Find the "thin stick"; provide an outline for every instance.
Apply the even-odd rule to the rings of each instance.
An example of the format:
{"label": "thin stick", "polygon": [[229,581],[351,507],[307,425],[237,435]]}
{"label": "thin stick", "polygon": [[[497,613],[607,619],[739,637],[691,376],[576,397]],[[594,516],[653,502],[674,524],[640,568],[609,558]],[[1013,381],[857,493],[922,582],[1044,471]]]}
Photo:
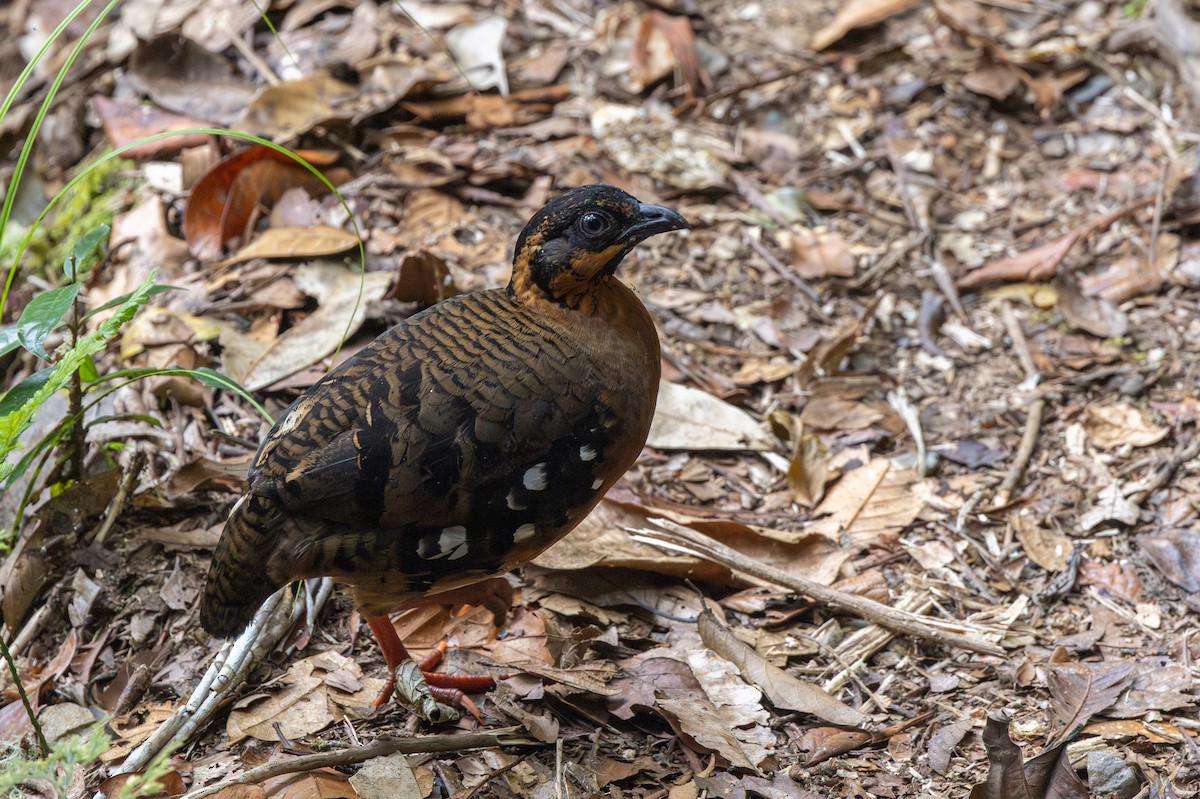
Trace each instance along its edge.
{"label": "thin stick", "polygon": [[[851,614],[896,631],[977,653],[999,656],[1005,653],[998,645],[949,630],[947,623],[925,618],[887,606],[866,598],[834,589],[802,576],[790,574],[751,559],[711,538],[667,519],[656,518],[649,521],[663,529],[632,529],[633,539],[665,549],[684,552],[711,560],[759,579],[784,587],[822,603],[833,609]],[[984,632],[979,627],[958,621],[954,626]]]}
{"label": "thin stick", "polygon": [[452,752],[490,747],[539,745],[539,742],[519,734],[519,727],[509,727],[485,733],[435,735],[411,738],[384,738],[370,744],[334,751],[296,757],[255,767],[241,774],[183,795],[180,799],[202,799],[217,793],[227,787],[239,784],[256,784],[282,774],[306,772],[321,768],[358,764],[374,758],[400,753],[406,754]]}
{"label": "thin stick", "polygon": [[103,545],[114,523],[125,508],[139,476],[146,463],[147,455],[141,450],[136,450],[126,467],[117,491],[107,510],[104,520],[94,536],[94,544]]}
{"label": "thin stick", "polygon": [[1033,454],[1041,426],[1045,400],[1038,397],[1030,406],[1019,448],[1012,464],[997,490],[995,507],[1006,506],[1025,473]]}
{"label": "thin stick", "polygon": [[1040,377],[1040,373],[1035,364],[1029,349],[1028,343],[1011,304],[1005,303],[1000,308],[1000,315],[1014,352],[1025,374],[1026,380],[1035,381]]}

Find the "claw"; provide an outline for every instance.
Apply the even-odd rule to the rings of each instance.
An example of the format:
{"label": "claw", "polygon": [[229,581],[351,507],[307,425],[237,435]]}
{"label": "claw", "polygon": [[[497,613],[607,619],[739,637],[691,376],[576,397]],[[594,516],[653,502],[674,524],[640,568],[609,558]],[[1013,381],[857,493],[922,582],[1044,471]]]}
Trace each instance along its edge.
{"label": "claw", "polygon": [[395,668],[395,683],[394,690],[398,699],[404,704],[410,707],[423,719],[431,723],[444,723],[456,720],[460,717],[457,710],[436,700],[418,664],[407,658]]}

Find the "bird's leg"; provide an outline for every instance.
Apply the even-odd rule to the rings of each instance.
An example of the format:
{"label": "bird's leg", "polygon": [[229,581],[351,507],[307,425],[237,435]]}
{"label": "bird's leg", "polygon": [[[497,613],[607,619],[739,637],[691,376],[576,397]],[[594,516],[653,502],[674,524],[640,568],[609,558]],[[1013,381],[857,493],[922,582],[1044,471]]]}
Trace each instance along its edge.
{"label": "bird's leg", "polygon": [[414,662],[401,641],[387,615],[365,617],[378,642],[388,667],[388,678],[384,688],[375,701],[377,707],[385,703],[394,690],[401,701],[423,718],[431,722],[440,723],[453,720],[458,714],[453,707],[437,702],[438,693],[451,702],[467,707],[478,717],[478,709],[455,700],[465,699],[460,690],[457,696],[447,696],[444,689],[434,689],[429,686],[419,666]]}
{"label": "bird's leg", "polygon": [[[445,650],[444,643],[418,664],[413,661],[387,616],[367,617],[368,623],[380,645],[389,669],[388,681],[374,704],[380,707],[395,690],[399,698],[427,718],[421,709],[428,703],[464,708],[478,719],[480,715],[477,706],[466,694],[487,691],[495,687],[495,681],[489,676],[460,676],[441,674],[432,671],[439,663]],[[431,604],[479,604],[491,611],[497,627],[503,626],[511,606],[513,593],[511,585],[504,578],[494,578],[466,586],[426,596],[402,605],[399,610]]]}

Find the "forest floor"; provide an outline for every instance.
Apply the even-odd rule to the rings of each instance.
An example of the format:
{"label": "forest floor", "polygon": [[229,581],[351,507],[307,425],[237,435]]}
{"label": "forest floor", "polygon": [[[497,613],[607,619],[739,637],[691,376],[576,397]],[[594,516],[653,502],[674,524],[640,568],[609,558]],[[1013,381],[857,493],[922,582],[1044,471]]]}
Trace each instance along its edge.
{"label": "forest floor", "polygon": [[[134,290],[152,273],[166,286],[96,361],[101,376],[136,367],[210,368],[239,382],[273,414],[387,326],[450,294],[505,284],[520,226],[558,190],[602,180],[681,211],[693,229],[647,241],[620,268],[660,327],[666,386],[644,455],[583,525],[518,573],[513,613],[497,635],[486,609],[412,611],[396,622],[415,653],[448,641],[447,670],[496,675],[499,688],[477,698],[483,717],[432,729],[395,704],[372,708],[385,666],[352,603],[337,592],[234,691],[228,706],[172,755],[167,796],[205,787],[257,766],[388,739],[513,728],[524,744],[400,755],[282,775],[220,797],[628,797],[1188,797],[1200,792],[1195,617],[1200,580],[1200,329],[1199,24],[1177,0],[940,0],[423,3],[268,2],[269,28],[253,3],[126,0],[90,34],[50,108],[25,173],[16,172],[19,144],[56,71],[102,9],[98,3],[69,25],[0,123],[0,176],[23,175],[13,220],[28,224],[83,163],[154,132],[203,128],[243,131],[300,151],[339,191],[269,149],[197,131],[141,143],[70,194],[51,238],[24,259],[3,322],[60,279],[61,243],[86,233],[79,206],[113,216],[108,251],[79,296],[87,310]],[[83,481],[52,467],[17,478],[0,499],[0,521],[18,528],[0,567],[0,605],[21,677],[52,739],[107,716],[108,751],[77,776],[71,795],[85,796],[193,692],[220,645],[200,629],[196,609],[210,557],[253,451],[269,426],[245,396],[179,375],[125,383],[90,410]],[[0,89],[6,90],[72,4],[38,0],[0,8]],[[32,728],[6,669],[0,680],[0,741],[18,743]],[[5,388],[46,364],[20,349],[0,359]],[[55,397],[25,436],[36,442],[68,409]],[[875,603],[855,611],[855,597],[906,611],[928,623],[903,629]],[[688,553],[654,544],[664,536],[692,536]],[[834,589],[814,597],[802,580]]]}

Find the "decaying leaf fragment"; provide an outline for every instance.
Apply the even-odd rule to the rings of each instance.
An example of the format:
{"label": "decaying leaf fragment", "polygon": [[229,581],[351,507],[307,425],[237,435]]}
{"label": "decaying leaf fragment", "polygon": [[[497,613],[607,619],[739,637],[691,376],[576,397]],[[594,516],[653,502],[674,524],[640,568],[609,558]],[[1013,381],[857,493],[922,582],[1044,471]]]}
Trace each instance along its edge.
{"label": "decaying leaf fragment", "polygon": [[697,626],[702,641],[718,655],[736,665],[743,678],[757,686],[776,707],[806,713],[835,724],[857,726],[865,723],[867,718],[863,713],[842,703],[818,686],[799,680],[773,665],[753,648],[739,639],[719,621],[713,612],[707,608],[697,617]]}
{"label": "decaying leaf fragment", "polygon": [[1052,796],[1061,799],[1088,799],[1089,795],[1086,785],[1081,781],[1070,764],[1065,741],[1027,762],[1023,762],[1021,750],[1009,737],[1007,718],[993,716],[988,718],[982,737],[987,752],[989,767],[987,779],[972,788],[968,799],[1029,799]]}

